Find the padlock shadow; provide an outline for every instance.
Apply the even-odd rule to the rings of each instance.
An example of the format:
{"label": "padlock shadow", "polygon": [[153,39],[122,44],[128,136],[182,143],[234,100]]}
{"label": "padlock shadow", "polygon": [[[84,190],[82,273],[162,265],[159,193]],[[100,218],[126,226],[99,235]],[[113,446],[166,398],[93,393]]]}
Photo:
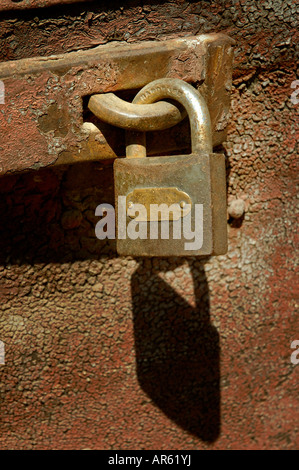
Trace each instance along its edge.
{"label": "padlock shadow", "polygon": [[[147,261],[141,259],[140,264],[132,278],[132,292],[137,375],[140,386],[156,406],[171,420],[183,429],[208,443],[214,442],[220,434],[220,349],[218,332],[210,322],[210,311],[208,286],[204,270],[204,261],[197,262],[197,269],[189,262],[193,280],[196,304],[194,308],[152,269],[147,269]],[[168,259],[167,270],[171,269]]]}

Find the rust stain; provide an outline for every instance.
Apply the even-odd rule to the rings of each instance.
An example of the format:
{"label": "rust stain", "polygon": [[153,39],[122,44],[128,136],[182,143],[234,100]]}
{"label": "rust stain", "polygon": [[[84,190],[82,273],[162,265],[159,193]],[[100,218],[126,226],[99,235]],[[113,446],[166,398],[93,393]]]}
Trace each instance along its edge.
{"label": "rust stain", "polygon": [[[38,8],[57,6],[63,4],[73,4],[77,3],[83,0],[1,0],[0,11],[5,11],[20,10]],[[93,0],[84,0],[88,2]]]}

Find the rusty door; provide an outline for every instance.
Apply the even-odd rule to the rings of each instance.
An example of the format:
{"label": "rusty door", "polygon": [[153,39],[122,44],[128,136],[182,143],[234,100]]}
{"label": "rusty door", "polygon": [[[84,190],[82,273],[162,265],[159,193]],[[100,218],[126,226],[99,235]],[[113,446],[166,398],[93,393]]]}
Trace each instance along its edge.
{"label": "rusty door", "polygon": [[[1,158],[0,345],[1,449],[294,449],[298,447],[298,333],[296,268],[296,200],[298,81],[296,74],[296,46],[298,38],[295,2],[290,0],[214,2],[171,0],[107,2],[64,0],[2,0],[0,7],[0,58],[1,62],[0,145]],[[79,129],[79,113],[85,123],[92,119],[85,102],[80,109],[75,87],[89,72],[88,93],[121,90],[121,97],[131,99],[133,91],[152,79],[151,72],[179,74],[205,92],[214,121],[214,149],[226,154],[229,252],[219,257],[149,259],[118,257],[114,241],[95,238],[96,206],[102,202],[114,204],[112,160],[124,154],[124,131],[101,124],[101,139],[85,138]],[[216,49],[223,52],[222,35],[228,35],[235,43],[232,84],[224,79],[226,67],[214,68],[213,81],[203,77],[200,56],[194,62],[184,48],[186,38],[218,33]],[[151,154],[188,149],[188,128],[182,124],[181,130],[151,135]],[[95,51],[106,51],[100,81],[78,61],[69,70],[70,55],[79,53],[96,63]],[[140,65],[138,51],[150,48],[153,41],[161,41],[161,49],[151,70]],[[209,94],[210,89],[231,99],[230,116],[228,100],[220,113]],[[134,73],[121,64],[124,47],[132,51]],[[212,68],[221,62],[214,62],[208,51]],[[165,54],[164,41],[171,42]],[[222,79],[215,81],[217,69]]]}

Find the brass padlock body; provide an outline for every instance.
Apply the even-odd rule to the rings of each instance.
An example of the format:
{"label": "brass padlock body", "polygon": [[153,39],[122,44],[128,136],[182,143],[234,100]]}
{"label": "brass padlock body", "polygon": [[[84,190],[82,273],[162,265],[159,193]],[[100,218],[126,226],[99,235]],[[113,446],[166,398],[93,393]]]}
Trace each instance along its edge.
{"label": "brass padlock body", "polygon": [[[150,226],[147,222],[147,238],[133,240],[129,238],[117,240],[117,250],[120,255],[169,257],[174,256],[203,256],[224,254],[227,249],[226,191],[225,174],[225,158],[223,154],[198,154],[127,159],[117,159],[114,164],[115,191],[116,201],[116,221],[118,221],[118,196],[126,196],[138,188],[152,187],[159,188],[174,186],[179,190],[187,192],[192,201],[191,212],[191,219],[194,220],[195,204],[203,204],[203,244],[199,250],[190,250],[186,251],[185,246],[186,240],[182,238],[177,240],[171,238],[173,231],[173,222],[169,220],[169,227],[170,239],[149,239]],[[130,223],[131,219],[127,214],[126,225]]]}

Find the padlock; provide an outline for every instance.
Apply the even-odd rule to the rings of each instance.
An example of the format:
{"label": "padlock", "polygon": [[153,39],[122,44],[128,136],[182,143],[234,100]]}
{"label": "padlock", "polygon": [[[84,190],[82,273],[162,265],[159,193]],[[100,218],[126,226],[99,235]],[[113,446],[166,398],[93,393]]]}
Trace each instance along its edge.
{"label": "padlock", "polygon": [[120,255],[169,257],[174,256],[203,256],[225,254],[227,250],[226,174],[225,167],[225,158],[223,154],[212,153],[212,135],[209,111],[202,95],[192,86],[180,79],[157,79],[145,86],[136,96],[132,103],[143,104],[152,103],[165,98],[175,100],[181,103],[188,113],[191,131],[191,154],[154,157],[147,157],[142,146],[127,145],[126,158],[117,158],[114,163],[117,250]]}

